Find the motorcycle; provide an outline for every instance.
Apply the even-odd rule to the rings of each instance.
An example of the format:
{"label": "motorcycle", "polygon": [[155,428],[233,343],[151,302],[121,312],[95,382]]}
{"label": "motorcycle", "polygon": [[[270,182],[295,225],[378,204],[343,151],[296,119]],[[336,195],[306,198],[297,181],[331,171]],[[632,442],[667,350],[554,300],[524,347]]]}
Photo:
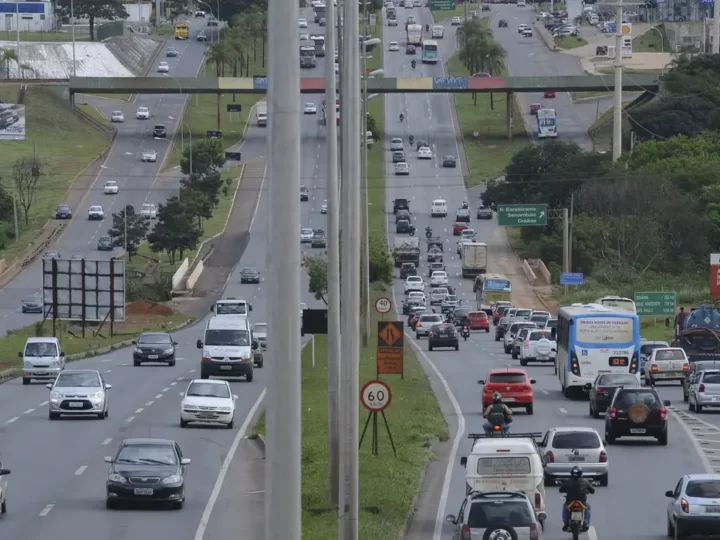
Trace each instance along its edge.
{"label": "motorcycle", "polygon": [[468,209],[469,207],[469,206],[467,202],[463,202],[462,205],[462,209]]}
{"label": "motorcycle", "polygon": [[426,238],[431,238],[432,236],[432,231],[429,227],[425,229]]}
{"label": "motorcycle", "polygon": [[508,435],[510,431],[510,427],[511,419],[506,420],[504,414],[496,413],[492,413],[488,418],[488,422],[491,426],[491,430],[490,435],[494,437],[502,437]]}
{"label": "motorcycle", "polygon": [[569,515],[569,525],[573,540],[579,540],[580,534],[586,530],[584,525],[585,521],[585,512],[587,508],[582,502],[574,501],[567,504],[567,508]]}
{"label": "motorcycle", "polygon": [[404,115],[401,113],[400,112],[399,119],[401,123],[404,121]]}
{"label": "motorcycle", "polygon": [[410,236],[414,236],[416,231],[416,230],[415,226],[410,226],[408,230],[408,232]]}
{"label": "motorcycle", "polygon": [[410,135],[409,138],[409,144],[412,146],[414,142],[414,136]]}
{"label": "motorcycle", "polygon": [[417,61],[413,60],[412,59],[411,64],[412,69],[415,69],[416,67],[416,62]]}
{"label": "motorcycle", "polygon": [[429,24],[426,24],[425,27],[426,32],[428,32],[430,29]]}
{"label": "motorcycle", "polygon": [[470,330],[468,326],[464,326],[462,329],[462,337],[466,340],[469,338],[470,334]]}

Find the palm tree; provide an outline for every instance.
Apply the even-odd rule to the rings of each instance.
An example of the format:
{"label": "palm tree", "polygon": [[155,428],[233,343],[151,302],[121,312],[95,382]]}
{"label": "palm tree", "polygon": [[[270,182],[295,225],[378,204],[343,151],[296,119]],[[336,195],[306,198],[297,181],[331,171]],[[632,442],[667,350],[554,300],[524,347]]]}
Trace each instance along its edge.
{"label": "palm tree", "polygon": [[6,47],[1,49],[0,50],[0,71],[6,74],[6,78],[10,79],[10,69],[11,63],[15,64],[18,72],[16,78],[20,78],[21,74],[27,71],[33,72],[33,67],[25,63],[20,63],[19,55],[17,49]]}
{"label": "palm tree", "polygon": [[233,77],[241,76],[246,63],[247,51],[247,44],[239,35],[233,34],[228,41],[228,47],[232,57],[233,73]]}
{"label": "palm tree", "polygon": [[461,48],[465,47],[468,41],[473,38],[485,39],[488,40],[492,39],[492,33],[488,25],[482,22],[478,19],[471,19],[463,22],[458,28],[456,34],[458,42],[458,47]]}
{"label": "palm tree", "polygon": [[[221,42],[213,44],[209,47],[207,60],[215,64],[217,77],[222,77],[225,73],[225,66],[232,60],[232,53],[227,41],[221,41]],[[217,95],[217,131],[222,132],[222,96],[219,92]]]}

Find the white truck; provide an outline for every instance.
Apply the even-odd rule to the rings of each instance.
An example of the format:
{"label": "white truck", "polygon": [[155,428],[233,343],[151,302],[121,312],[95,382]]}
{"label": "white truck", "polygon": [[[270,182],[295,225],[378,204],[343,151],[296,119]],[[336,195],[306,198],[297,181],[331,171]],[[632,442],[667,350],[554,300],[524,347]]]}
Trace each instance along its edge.
{"label": "white truck", "polygon": [[267,127],[267,120],[268,116],[267,111],[267,102],[263,101],[256,105],[256,115],[257,125],[260,127]]}
{"label": "white truck", "polygon": [[487,272],[487,244],[482,242],[468,242],[463,244],[462,249],[462,278],[473,278],[479,275]]}
{"label": "white truck", "polygon": [[444,33],[444,27],[441,25],[434,25],[432,28],[432,39],[443,39]]}

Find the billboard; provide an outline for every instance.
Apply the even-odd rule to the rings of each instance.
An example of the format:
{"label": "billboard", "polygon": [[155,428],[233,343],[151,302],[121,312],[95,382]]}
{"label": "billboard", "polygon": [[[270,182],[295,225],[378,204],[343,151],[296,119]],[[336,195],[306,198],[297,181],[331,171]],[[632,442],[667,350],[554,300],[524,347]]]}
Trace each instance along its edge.
{"label": "billboard", "polygon": [[0,140],[25,140],[25,124],[26,120],[25,111],[25,105],[16,104],[0,103]]}
{"label": "billboard", "polygon": [[120,322],[125,321],[125,261],[112,259],[108,261],[87,260],[82,258],[72,259],[43,259],[43,311],[49,319],[102,322],[107,319]]}

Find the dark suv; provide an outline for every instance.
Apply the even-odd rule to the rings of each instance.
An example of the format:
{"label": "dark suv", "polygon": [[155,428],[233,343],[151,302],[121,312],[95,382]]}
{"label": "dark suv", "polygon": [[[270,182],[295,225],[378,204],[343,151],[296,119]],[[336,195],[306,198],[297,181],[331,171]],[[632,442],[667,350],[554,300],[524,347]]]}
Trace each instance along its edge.
{"label": "dark suv", "polygon": [[605,417],[605,444],[614,444],[617,438],[628,436],[637,437],[652,437],[657,438],[660,445],[667,445],[668,436],[667,427],[667,406],[671,405],[670,401],[663,401],[655,388],[631,388],[621,387],[616,390]]}
{"label": "dark suv", "polygon": [[589,391],[589,414],[594,418],[599,418],[601,413],[605,413],[615,393],[618,388],[626,388],[641,387],[636,375],[616,373],[618,374],[602,374],[598,375],[593,383],[588,383],[584,388]]}
{"label": "dark suv", "polygon": [[167,136],[167,131],[166,126],[162,125],[155,125],[154,129],[153,130],[153,137],[156,138],[166,138]]}
{"label": "dark suv", "polygon": [[400,210],[410,210],[408,200],[405,198],[398,198],[393,201],[393,213],[396,214]]}
{"label": "dark suv", "polygon": [[431,328],[428,335],[428,350],[431,351],[435,348],[441,347],[446,348],[454,348],[457,352],[459,349],[459,339],[457,330],[453,324],[445,323],[433,325]]}
{"label": "dark suv", "polygon": [[410,214],[409,210],[403,209],[402,210],[398,210],[398,211],[395,215],[395,219],[396,223],[401,220],[410,220]]}
{"label": "dark suv", "polygon": [[408,262],[410,263],[402,263],[400,271],[400,278],[403,280],[407,279],[407,277],[412,276],[417,276],[417,269],[414,263]]}
{"label": "dark suv", "polygon": [[495,341],[500,341],[504,336],[506,332],[510,325],[510,318],[506,317],[501,317],[501,318],[495,328]]}

